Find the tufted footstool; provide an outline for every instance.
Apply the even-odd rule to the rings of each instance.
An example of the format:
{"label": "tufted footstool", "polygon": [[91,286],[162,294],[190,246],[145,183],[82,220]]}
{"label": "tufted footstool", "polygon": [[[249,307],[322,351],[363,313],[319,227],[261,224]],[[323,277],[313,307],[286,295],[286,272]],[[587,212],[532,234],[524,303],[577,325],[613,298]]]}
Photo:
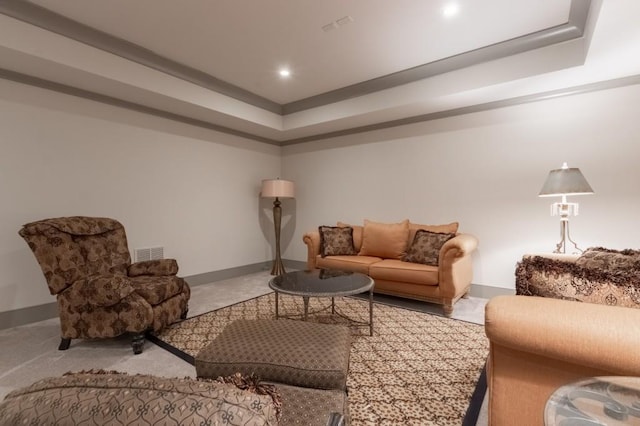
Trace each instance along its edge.
{"label": "tufted footstool", "polygon": [[219,376],[227,376],[239,372],[246,374],[254,374],[262,380],[309,388],[322,389],[346,390],[346,384],[349,361],[351,337],[349,327],[284,319],[259,319],[255,320],[237,320],[227,325],[221,334],[210,344],[201,350],[195,358],[196,373],[198,377],[215,378]]}

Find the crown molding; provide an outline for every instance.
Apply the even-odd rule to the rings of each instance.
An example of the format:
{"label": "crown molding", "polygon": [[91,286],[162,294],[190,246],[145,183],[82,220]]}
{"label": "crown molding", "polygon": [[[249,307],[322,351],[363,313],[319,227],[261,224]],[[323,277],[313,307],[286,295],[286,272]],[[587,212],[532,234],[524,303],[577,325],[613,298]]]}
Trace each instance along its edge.
{"label": "crown molding", "polygon": [[171,120],[256,141],[278,146],[286,146],[385,129],[484,111],[546,100],[553,98],[577,95],[596,91],[605,90],[640,84],[640,74],[533,94],[425,114],[332,132],[328,132],[305,137],[288,139],[281,141],[233,129],[223,126],[127,101],[66,85],[30,76],[9,70],[0,69],[0,78],[61,93],[144,113]]}
{"label": "crown molding", "polygon": [[146,66],[273,113],[284,115],[290,114],[377,92],[459,69],[582,37],[588,18],[592,0],[572,0],[568,21],[564,24],[502,42],[435,61],[321,94],[284,104],[277,103],[224,81],[204,72],[159,55],[150,50],[76,21],[25,0],[5,0],[0,3],[0,13]]}

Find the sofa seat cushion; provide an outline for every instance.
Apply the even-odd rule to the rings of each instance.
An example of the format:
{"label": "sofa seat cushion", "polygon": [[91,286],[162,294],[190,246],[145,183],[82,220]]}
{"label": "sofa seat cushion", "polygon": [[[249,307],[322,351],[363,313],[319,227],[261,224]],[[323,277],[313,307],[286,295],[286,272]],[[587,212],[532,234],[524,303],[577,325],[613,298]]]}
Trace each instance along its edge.
{"label": "sofa seat cushion", "polygon": [[157,305],[169,299],[174,296],[183,292],[184,282],[182,278],[174,276],[153,276],[143,275],[141,276],[133,277],[129,278],[136,292],[144,298],[147,302],[153,306]]}
{"label": "sofa seat cushion", "polygon": [[327,426],[331,412],[340,413],[345,417],[345,424],[349,424],[348,407],[348,398],[346,392],[339,390],[325,390],[286,385],[271,382],[276,388],[280,395],[282,403],[282,411],[279,426],[297,425],[314,426]]}
{"label": "sofa seat cushion", "polygon": [[434,266],[414,263],[391,259],[384,259],[369,266],[369,276],[375,280],[378,279],[389,281],[393,281],[432,286],[438,286],[438,267]]}
{"label": "sofa seat cushion", "polygon": [[271,397],[239,389],[232,385],[196,381],[192,379],[165,378],[146,375],[130,375],[114,372],[86,373],[82,372],[44,379],[24,388],[10,392],[0,406],[0,424],[67,425],[89,424],[109,425],[113,424],[124,425],[173,425],[202,424],[205,419],[211,424],[256,425],[277,425],[276,408]]}
{"label": "sofa seat cushion", "polygon": [[350,352],[351,335],[348,327],[340,325],[324,324],[284,319],[261,319],[253,320],[239,319],[227,325],[222,332],[207,346],[200,351],[195,358],[196,373],[198,377],[212,378],[231,375],[237,372],[246,375],[254,374],[262,380],[318,389],[346,389],[346,383]]}
{"label": "sofa seat cushion", "polygon": [[382,258],[371,256],[362,256],[358,255],[352,256],[328,256],[323,258],[318,254],[316,261],[316,265],[318,268],[329,269],[335,269],[353,272],[368,274],[370,265],[382,261]]}

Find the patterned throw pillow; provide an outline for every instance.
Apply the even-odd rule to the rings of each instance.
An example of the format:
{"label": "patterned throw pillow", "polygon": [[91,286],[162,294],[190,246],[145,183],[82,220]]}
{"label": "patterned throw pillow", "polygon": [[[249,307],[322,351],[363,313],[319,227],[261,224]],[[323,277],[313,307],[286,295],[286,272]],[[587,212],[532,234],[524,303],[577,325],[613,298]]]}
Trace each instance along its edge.
{"label": "patterned throw pillow", "polygon": [[454,237],[455,237],[455,233],[436,233],[420,229],[417,231],[412,243],[402,260],[408,262],[419,263],[434,266],[438,266],[438,262],[440,250],[444,243]]}
{"label": "patterned throw pillow", "polygon": [[321,257],[340,255],[356,255],[357,253],[354,247],[353,236],[353,227],[348,227],[319,226],[320,242],[320,251]]}

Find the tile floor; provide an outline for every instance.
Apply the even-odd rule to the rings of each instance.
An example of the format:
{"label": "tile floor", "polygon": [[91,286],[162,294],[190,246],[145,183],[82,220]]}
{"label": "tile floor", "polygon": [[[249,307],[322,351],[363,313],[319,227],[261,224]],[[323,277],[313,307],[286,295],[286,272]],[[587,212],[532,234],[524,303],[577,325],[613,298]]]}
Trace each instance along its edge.
{"label": "tile floor", "polygon": [[[0,331],[0,401],[10,390],[24,386],[44,377],[60,375],[68,371],[77,371],[87,369],[101,369],[150,374],[169,377],[195,376],[194,367],[150,342],[145,342],[143,354],[133,355],[129,339],[125,337],[113,339],[89,341],[73,340],[68,351],[58,351],[59,337],[59,322],[57,318]],[[189,316],[193,316],[271,292],[267,284],[270,277],[268,270],[230,279],[192,287]],[[455,306],[453,318],[483,324],[485,299],[471,298],[459,300]],[[441,314],[441,307],[421,302],[404,301],[405,307],[416,308],[430,312]],[[487,424],[481,419],[477,425]]]}

